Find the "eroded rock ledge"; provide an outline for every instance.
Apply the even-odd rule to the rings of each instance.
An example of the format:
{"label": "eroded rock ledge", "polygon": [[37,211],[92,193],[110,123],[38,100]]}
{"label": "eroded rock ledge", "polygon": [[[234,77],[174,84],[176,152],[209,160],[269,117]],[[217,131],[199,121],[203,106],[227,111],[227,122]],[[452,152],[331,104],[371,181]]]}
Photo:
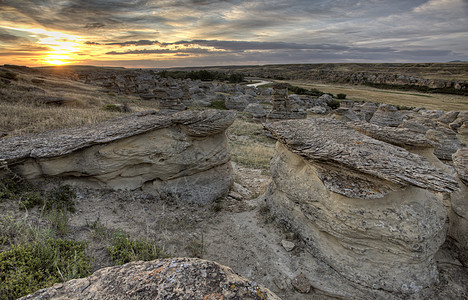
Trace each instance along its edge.
{"label": "eroded rock ledge", "polygon": [[402,149],[377,140],[355,131],[342,122],[323,118],[315,119],[283,121],[265,124],[266,128],[283,144],[291,151],[316,164],[318,168],[318,175],[329,190],[350,197],[368,199],[383,197],[389,191],[398,189],[403,186],[412,185],[438,192],[451,192],[458,189],[458,184],[453,177],[434,167],[424,158]]}
{"label": "eroded rock ledge", "polygon": [[370,289],[377,289],[393,293],[417,293],[437,282],[439,274],[433,257],[445,240],[447,227],[447,212],[437,192],[451,192],[459,189],[456,179],[430,164],[425,158],[384,142],[378,141],[355,131],[340,121],[327,119],[309,119],[276,122],[264,125],[278,140],[271,164],[272,181],[265,196],[267,203],[274,215],[302,237],[310,251],[318,258],[329,265],[347,279]]}
{"label": "eroded rock ledge", "polygon": [[89,277],[81,279],[72,280],[62,284],[57,284],[50,288],[44,289],[22,298],[23,299],[141,299],[224,299],[280,300],[280,298],[267,289],[247,279],[237,275],[229,268],[210,261],[186,258],[158,260],[146,262],[134,262],[119,266],[101,269]]}
{"label": "eroded rock ledge", "polygon": [[46,132],[38,135],[23,136],[0,140],[0,158],[12,170],[29,180],[39,180],[52,177],[74,184],[94,187],[131,190],[141,188],[162,196],[174,196],[190,202],[205,203],[212,201],[226,193],[233,180],[232,169],[230,163],[230,153],[226,140],[225,131],[234,121],[235,113],[228,111],[206,110],[208,111],[185,111],[170,115],[160,115],[153,112],[139,113],[122,117],[91,126]]}

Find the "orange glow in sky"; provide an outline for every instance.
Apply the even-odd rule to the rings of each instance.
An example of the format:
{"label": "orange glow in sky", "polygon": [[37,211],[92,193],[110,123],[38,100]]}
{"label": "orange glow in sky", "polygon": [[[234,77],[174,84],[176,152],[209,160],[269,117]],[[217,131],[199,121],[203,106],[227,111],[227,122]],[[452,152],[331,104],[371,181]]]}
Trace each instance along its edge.
{"label": "orange glow in sky", "polygon": [[5,27],[5,28],[27,33],[29,35],[37,39],[36,44],[45,47],[50,50],[43,53],[41,56],[37,57],[37,61],[41,64],[60,65],[79,62],[79,58],[77,54],[82,48],[83,38],[77,36],[55,31],[49,31],[44,29],[32,28],[25,28]]}

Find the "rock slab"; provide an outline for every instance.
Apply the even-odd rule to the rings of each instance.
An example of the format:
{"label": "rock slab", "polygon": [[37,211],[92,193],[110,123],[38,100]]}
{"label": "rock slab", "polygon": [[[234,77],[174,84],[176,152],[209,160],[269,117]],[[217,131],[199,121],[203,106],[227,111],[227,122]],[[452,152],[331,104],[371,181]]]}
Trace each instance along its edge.
{"label": "rock slab", "polygon": [[48,132],[36,135],[2,139],[0,143],[0,159],[4,160],[13,171],[29,180],[36,181],[51,177],[60,179],[70,184],[90,187],[132,190],[142,188],[161,197],[176,197],[188,202],[206,204],[227,193],[234,180],[230,160],[230,152],[226,141],[225,130],[234,121],[235,113],[227,111],[208,110],[206,111],[185,111],[170,115],[158,115],[153,112],[133,114],[95,125],[86,127]]}
{"label": "rock slab", "polygon": [[186,258],[169,259],[144,262],[133,262],[120,266],[105,268],[99,270],[87,278],[77,279],[55,285],[49,288],[40,290],[20,299],[99,299],[103,300],[116,299],[181,299],[226,299],[277,300],[281,299],[267,289],[247,279],[237,275],[229,268],[210,261]]}

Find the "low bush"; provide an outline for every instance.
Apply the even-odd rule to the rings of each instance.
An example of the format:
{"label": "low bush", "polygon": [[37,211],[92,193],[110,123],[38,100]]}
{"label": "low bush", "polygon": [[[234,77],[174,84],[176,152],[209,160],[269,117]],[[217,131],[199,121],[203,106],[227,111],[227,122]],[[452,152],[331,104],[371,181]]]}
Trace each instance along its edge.
{"label": "low bush", "polygon": [[343,93],[338,93],[336,98],[339,99],[346,99],[346,97],[347,95]]}
{"label": "low bush", "polygon": [[214,100],[216,101],[211,101],[210,105],[207,107],[210,108],[222,110],[227,110],[227,109],[225,105],[225,101],[223,100]]}
{"label": "low bush", "polygon": [[334,99],[328,103],[326,104],[332,109],[337,109],[340,105],[340,101]]}
{"label": "low bush", "polygon": [[91,270],[91,261],[85,254],[85,243],[58,239],[49,239],[44,241],[38,241],[31,243],[14,246],[9,250],[0,253],[0,295],[0,299],[16,299],[40,289],[49,287],[56,283],[67,281],[71,279],[84,277],[89,275]]}

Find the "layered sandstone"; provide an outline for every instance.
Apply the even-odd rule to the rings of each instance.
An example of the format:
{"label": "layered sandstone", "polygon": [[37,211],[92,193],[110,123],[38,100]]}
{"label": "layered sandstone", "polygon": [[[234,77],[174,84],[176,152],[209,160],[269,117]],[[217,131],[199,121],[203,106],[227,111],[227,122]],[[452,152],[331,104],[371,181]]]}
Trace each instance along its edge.
{"label": "layered sandstone", "polygon": [[271,162],[272,182],[266,194],[267,203],[277,218],[299,233],[312,253],[348,279],[369,288],[404,293],[415,293],[436,282],[439,277],[433,256],[445,240],[447,211],[435,192],[452,192],[459,189],[456,180],[439,169],[434,167],[423,157],[359,133],[338,120],[318,119],[281,121],[264,125],[277,139],[276,152]]}
{"label": "layered sandstone", "polygon": [[139,113],[114,119],[100,124],[79,128],[60,130],[34,135],[3,139],[0,143],[0,158],[15,172],[29,180],[36,181],[52,177],[72,184],[92,187],[133,190],[141,187],[162,197],[176,197],[189,202],[204,203],[212,201],[226,193],[233,181],[233,176],[230,161],[230,154],[225,135],[225,129],[234,121],[235,113],[228,111],[206,110],[208,111],[185,111],[170,115],[160,115],[153,113]]}

